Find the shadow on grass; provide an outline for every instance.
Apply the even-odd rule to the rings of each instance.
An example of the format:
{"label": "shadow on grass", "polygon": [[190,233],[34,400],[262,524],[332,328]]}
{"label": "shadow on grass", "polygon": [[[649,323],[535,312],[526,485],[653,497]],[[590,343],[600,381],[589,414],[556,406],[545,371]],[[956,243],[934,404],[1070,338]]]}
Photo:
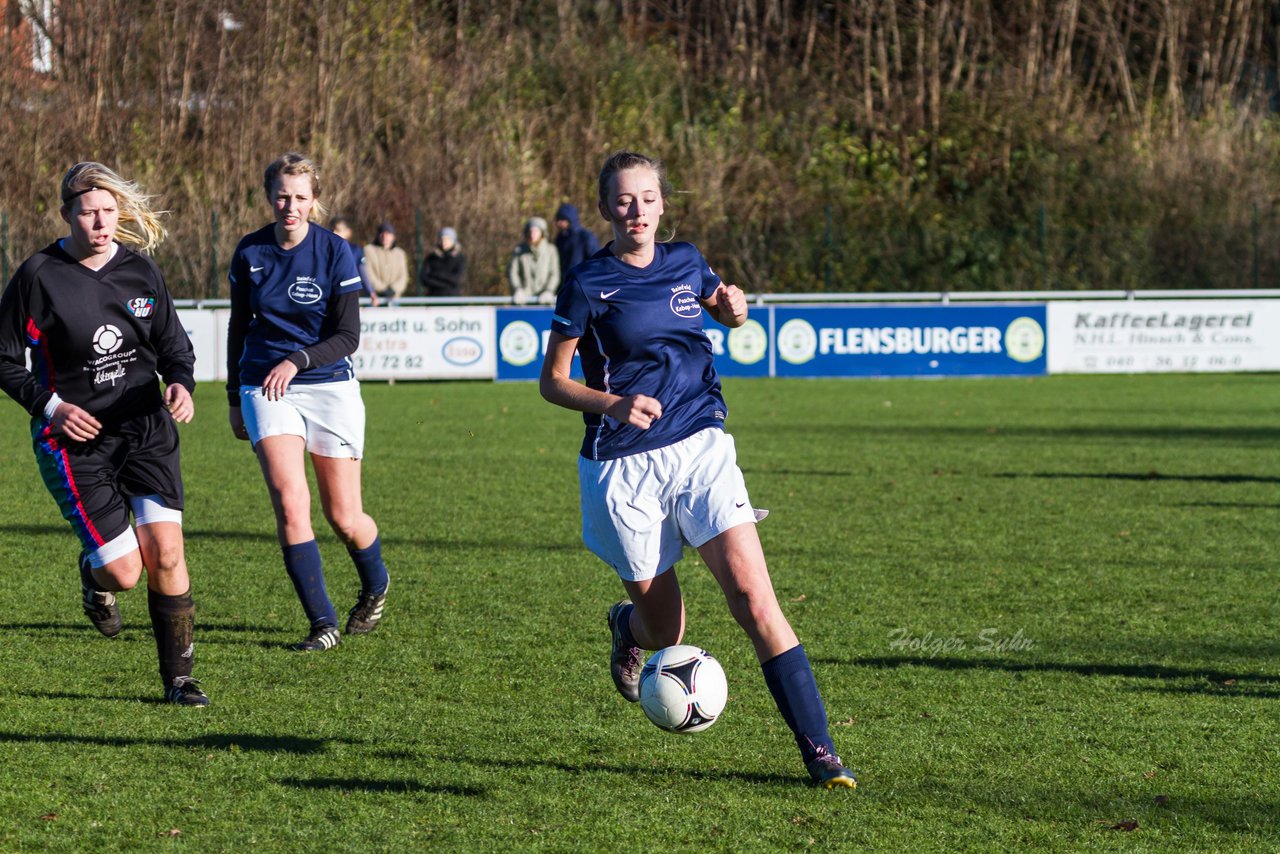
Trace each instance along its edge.
{"label": "shadow on grass", "polygon": [[1156,680],[1201,679],[1213,684],[1172,688],[1183,693],[1266,698],[1280,696],[1280,690],[1254,689],[1256,685],[1274,683],[1280,687],[1280,675],[1248,675],[1206,668],[1187,668],[1148,664],[1107,664],[1044,662],[1022,662],[983,658],[891,656],[851,660],[817,658],[814,663],[833,665],[890,669],[907,666],[929,667],[940,670],[999,670],[1011,673],[1042,672],[1068,673],[1085,676],[1116,676]]}
{"label": "shadow on grass", "polygon": [[[1264,850],[1250,847],[1249,839],[1270,838],[1280,804],[1272,797],[1242,790],[1226,781],[1221,791],[1208,787],[1197,796],[1171,793],[1157,803],[1155,794],[1165,785],[1154,780],[1100,792],[1087,786],[1024,787],[1013,790],[978,779],[938,786],[935,778],[926,777],[922,783],[905,786],[894,794],[904,803],[946,803],[957,813],[977,814],[984,821],[994,817],[1009,821],[1044,822],[1064,834],[1061,838],[1070,841],[1063,850],[1118,850],[1171,849],[1177,847],[1169,841],[1198,824],[1211,825],[1223,832],[1250,835],[1227,844],[1227,849]],[[1117,823],[1128,820],[1137,822],[1136,833],[1124,833]],[[1146,844],[1123,844],[1126,837],[1136,843],[1145,833],[1166,834],[1147,839]],[[1208,847],[1215,850],[1222,845],[1209,842]]]}
{"label": "shadow on grass", "polygon": [[[519,758],[492,759],[470,756],[435,756],[439,761],[484,766],[508,771],[514,768],[547,769],[570,774],[601,773],[624,775],[629,778],[649,777],[660,780],[669,778],[676,775],[696,780],[719,781],[736,781],[757,784],[770,784],[793,789],[799,782],[808,782],[802,771],[796,775],[765,774],[723,769],[693,768],[682,768],[674,765],[663,767],[595,762],[585,763],[572,763],[553,760]],[[386,755],[377,753],[380,758],[403,758],[403,753],[388,751]]]}
{"label": "shadow on grass", "polygon": [[[7,522],[0,524],[0,532],[8,532],[26,535],[43,535],[47,534],[64,535],[70,531],[66,523],[54,524]],[[74,564],[74,554],[72,562]]]}
{"label": "shadow on grass", "polygon": [[1058,426],[940,425],[892,423],[884,424],[810,425],[800,428],[788,422],[784,425],[755,425],[752,432],[760,433],[770,431],[792,435],[821,434],[824,438],[835,432],[843,435],[882,434],[923,439],[945,438],[956,439],[967,437],[987,441],[994,437],[1035,439],[1130,440],[1134,439],[1178,442],[1191,441],[1223,443],[1240,442],[1274,442],[1280,438],[1280,429],[1273,427],[1153,426],[1149,427],[1118,425]]}
{"label": "shadow on grass", "polygon": [[1170,505],[1175,507],[1192,508],[1235,509],[1280,509],[1280,503],[1234,502],[1188,502]]}
{"label": "shadow on grass", "polygon": [[305,779],[290,777],[275,781],[280,785],[303,789],[320,790],[334,790],[343,792],[392,793],[415,793],[419,792],[456,795],[470,797],[481,797],[487,795],[487,790],[480,787],[443,784],[426,784],[412,780],[390,780],[347,778],[325,778]]}
{"label": "shadow on grass", "polygon": [[[189,749],[293,753],[299,755],[311,755],[324,752],[331,743],[356,744],[355,740],[254,734],[246,733],[199,736],[184,739],[174,738],[151,738],[139,736],[106,736],[65,733],[32,734],[0,731],[0,743],[29,743],[56,745],[63,744],[114,747],[147,746]],[[101,695],[90,699],[101,700]],[[32,696],[50,696],[36,694]]]}
{"label": "shadow on grass", "polygon": [[1161,481],[1196,482],[1223,484],[1250,483],[1280,484],[1280,477],[1232,474],[1210,475],[1177,475],[1165,474],[1154,471],[1138,473],[1115,472],[1093,473],[1061,473],[1045,472],[1023,473],[1004,472],[990,475],[995,478],[1015,479],[1022,478],[1053,479],[1088,479],[1156,482]]}
{"label": "shadow on grass", "polygon": [[[198,644],[252,646],[268,649],[285,649],[296,639],[293,635],[300,634],[283,627],[267,627],[239,624],[197,622],[195,638]],[[76,621],[71,623],[45,622],[10,623],[0,622],[0,631],[19,631],[37,635],[43,639],[82,639],[88,637],[92,643],[101,637],[97,630],[87,622]],[[148,644],[155,643],[148,624],[127,624],[121,635],[109,639],[103,638],[100,642],[117,647],[140,642]],[[251,634],[276,638],[268,639],[243,637]],[[220,637],[223,633],[232,637]]]}
{"label": "shadow on grass", "polygon": [[1134,686],[1129,690],[1170,694],[1216,696],[1231,698],[1266,699],[1280,699],[1280,689],[1260,688],[1250,683],[1242,685],[1237,682],[1230,684],[1220,684],[1185,686],[1153,685]]}

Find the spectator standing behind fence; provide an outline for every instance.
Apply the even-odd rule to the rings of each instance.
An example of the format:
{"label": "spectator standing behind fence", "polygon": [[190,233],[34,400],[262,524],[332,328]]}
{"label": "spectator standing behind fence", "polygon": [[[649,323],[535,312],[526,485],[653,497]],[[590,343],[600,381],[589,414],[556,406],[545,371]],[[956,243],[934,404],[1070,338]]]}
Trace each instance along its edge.
{"label": "spectator standing behind fence", "polygon": [[524,241],[517,246],[513,252],[509,266],[508,275],[514,301],[518,304],[534,302],[553,305],[561,280],[558,250],[546,238],[546,221],[539,216],[528,219],[524,227]]}
{"label": "spectator standing behind fence", "polygon": [[360,276],[365,294],[369,297],[372,305],[376,307],[380,302],[380,297],[370,283],[366,275],[366,263],[363,247],[353,239],[353,230],[348,218],[344,216],[333,217],[330,223],[330,230],[346,242],[350,250]]}
{"label": "spectator standing behind fence", "polygon": [[566,203],[560,206],[555,215],[555,223],[557,230],[555,241],[558,252],[562,283],[568,276],[570,271],[574,266],[590,257],[600,249],[599,241],[595,234],[580,224],[578,211],[574,205]]}
{"label": "spectator standing behind fence", "polygon": [[436,246],[424,259],[420,272],[420,285],[423,292],[429,297],[452,296],[460,296],[465,286],[467,260],[457,241],[457,232],[452,226],[440,229]]}
{"label": "spectator standing behind fence", "polygon": [[384,222],[379,226],[375,242],[365,246],[365,267],[363,274],[380,297],[384,300],[398,300],[404,293],[409,283],[409,267],[407,255],[404,250],[396,246],[396,233],[392,223]]}

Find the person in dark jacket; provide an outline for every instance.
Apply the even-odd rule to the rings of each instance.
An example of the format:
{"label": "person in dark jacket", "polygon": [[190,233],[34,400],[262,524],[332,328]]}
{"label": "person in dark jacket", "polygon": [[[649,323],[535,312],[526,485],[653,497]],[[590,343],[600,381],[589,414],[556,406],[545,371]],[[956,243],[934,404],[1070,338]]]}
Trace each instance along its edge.
{"label": "person in dark jacket", "polygon": [[574,205],[566,203],[560,206],[555,215],[555,223],[557,230],[555,241],[559,256],[562,281],[566,280],[572,267],[596,253],[601,248],[598,239],[594,233],[580,224],[578,211]]}
{"label": "person in dark jacket", "polygon": [[458,243],[456,230],[450,226],[440,230],[435,248],[426,256],[421,267],[419,281],[422,290],[428,297],[459,296],[465,288],[467,260]]}

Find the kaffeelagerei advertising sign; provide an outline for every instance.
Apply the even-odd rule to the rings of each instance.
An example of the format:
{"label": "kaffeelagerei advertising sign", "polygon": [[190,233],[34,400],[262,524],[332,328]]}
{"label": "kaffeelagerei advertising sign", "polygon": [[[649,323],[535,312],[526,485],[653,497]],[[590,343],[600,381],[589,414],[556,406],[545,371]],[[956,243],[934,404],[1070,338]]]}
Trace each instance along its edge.
{"label": "kaffeelagerei advertising sign", "polygon": [[1131,373],[1272,371],[1280,369],[1280,301],[1274,300],[1221,300],[1099,301],[1059,302],[1048,303],[1049,373]]}

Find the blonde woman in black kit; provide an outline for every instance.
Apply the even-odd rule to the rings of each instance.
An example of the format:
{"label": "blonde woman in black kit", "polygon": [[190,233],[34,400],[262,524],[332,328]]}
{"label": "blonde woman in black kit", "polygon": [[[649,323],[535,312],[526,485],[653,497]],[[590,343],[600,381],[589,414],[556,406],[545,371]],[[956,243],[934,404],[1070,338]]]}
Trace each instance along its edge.
{"label": "blonde woman in black kit", "polygon": [[166,701],[183,706],[205,706],[210,701],[192,677],[194,612],[182,532],[183,489],[176,422],[191,421],[194,354],[158,268],[149,258],[122,244],[150,251],[165,237],[165,230],[140,188],[99,163],[81,162],[68,171],[61,184],[61,215],[71,232],[24,261],[0,298],[0,386],[30,413],[34,448],[42,479],[81,541],[80,566],[84,612],[103,635],[114,637],[123,629],[115,593],[133,588],[146,570],[149,607]]}

